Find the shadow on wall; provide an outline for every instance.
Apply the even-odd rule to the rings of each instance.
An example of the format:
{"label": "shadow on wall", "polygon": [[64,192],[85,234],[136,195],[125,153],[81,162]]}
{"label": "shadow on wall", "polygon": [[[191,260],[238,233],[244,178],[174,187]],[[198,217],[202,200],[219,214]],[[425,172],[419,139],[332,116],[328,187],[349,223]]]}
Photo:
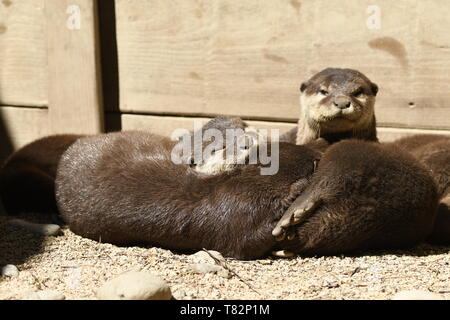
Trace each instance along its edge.
{"label": "shadow on wall", "polygon": [[14,151],[12,141],[2,114],[2,108],[0,105],[0,158],[0,162],[2,165],[7,156],[8,156]]}
{"label": "shadow on wall", "polygon": [[119,100],[119,78],[118,55],[116,23],[115,4],[115,0],[104,0],[98,1],[98,5],[100,45],[102,76],[103,105],[106,113],[105,118],[106,131],[121,131],[121,126]]}
{"label": "shadow on wall", "polygon": [[[4,162],[9,155],[14,151],[12,141],[2,114],[2,108],[0,105],[0,168],[2,167]],[[3,206],[0,198],[0,216],[1,216],[5,215]]]}

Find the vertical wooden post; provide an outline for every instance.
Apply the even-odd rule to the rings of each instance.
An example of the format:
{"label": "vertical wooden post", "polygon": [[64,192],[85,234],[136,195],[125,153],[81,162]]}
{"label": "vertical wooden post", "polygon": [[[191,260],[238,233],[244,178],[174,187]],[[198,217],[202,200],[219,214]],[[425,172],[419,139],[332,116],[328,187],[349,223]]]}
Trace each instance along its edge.
{"label": "vertical wooden post", "polygon": [[45,7],[47,23],[48,45],[48,73],[49,127],[49,132],[53,134],[62,133],[70,133],[93,134],[102,132],[104,128],[102,97],[101,76],[98,27],[97,0],[45,0]]}

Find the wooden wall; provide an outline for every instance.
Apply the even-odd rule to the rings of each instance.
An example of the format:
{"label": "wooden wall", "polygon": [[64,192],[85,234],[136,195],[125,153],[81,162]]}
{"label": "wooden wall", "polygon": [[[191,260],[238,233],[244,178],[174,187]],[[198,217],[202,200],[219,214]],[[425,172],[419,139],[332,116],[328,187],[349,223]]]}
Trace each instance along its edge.
{"label": "wooden wall", "polygon": [[[450,73],[450,39],[448,35],[450,10],[450,4],[442,6],[442,0],[414,1],[409,0],[391,1],[358,0],[352,1],[330,0],[231,1],[138,1],[116,0],[120,80],[120,110],[133,113],[210,115],[225,114],[269,120],[294,121],[298,115],[298,87],[301,82],[327,66],[358,68],[380,86],[377,113],[380,126],[450,129]],[[378,3],[381,10],[381,30],[371,30],[366,26],[368,5]]]}
{"label": "wooden wall", "polygon": [[[103,131],[104,124],[101,100],[101,87],[98,48],[97,11],[96,2],[91,0],[1,0],[0,5],[0,160],[14,150],[35,139],[49,134],[69,132],[82,133],[95,133]],[[81,10],[80,19],[81,29],[69,29],[67,22],[71,15],[67,8],[74,4]]]}
{"label": "wooden wall", "polygon": [[[64,132],[96,133],[105,130],[149,129],[166,135],[179,126],[191,128],[195,119],[206,121],[210,117],[221,114],[240,116],[260,127],[274,127],[285,131],[293,127],[298,115],[298,88],[301,82],[327,66],[355,68],[363,72],[380,86],[376,110],[380,137],[386,141],[411,133],[426,132],[448,134],[450,129],[450,19],[450,3],[445,0],[285,0],[270,1],[250,0],[114,0],[0,0],[0,143],[4,154],[42,135]],[[71,14],[66,11],[71,4],[80,8],[81,29],[71,30],[65,25]],[[380,14],[380,29],[369,28],[367,23],[374,15],[373,4]]]}

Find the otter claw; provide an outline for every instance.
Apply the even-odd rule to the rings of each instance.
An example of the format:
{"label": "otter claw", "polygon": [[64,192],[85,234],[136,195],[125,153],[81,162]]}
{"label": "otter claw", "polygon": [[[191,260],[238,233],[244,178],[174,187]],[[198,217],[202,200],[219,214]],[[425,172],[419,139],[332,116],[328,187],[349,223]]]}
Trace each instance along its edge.
{"label": "otter claw", "polygon": [[292,240],[294,239],[296,234],[294,233],[296,232],[291,231],[289,232],[287,232],[287,238],[288,240]]}
{"label": "otter claw", "polygon": [[[308,217],[310,212],[317,208],[318,205],[323,201],[318,197],[306,196],[299,196],[294,202],[287,210],[281,218],[272,232],[272,234],[276,239],[278,241],[283,241],[286,237],[286,229],[292,226],[300,223],[304,221]],[[296,236],[289,232],[288,240],[291,240]]]}
{"label": "otter claw", "polygon": [[280,241],[279,242],[284,240],[286,236],[285,233],[283,233],[277,236],[275,236],[276,241]]}
{"label": "otter claw", "polygon": [[273,231],[272,230],[272,235],[277,239],[275,240],[280,241],[284,240],[285,236],[285,234],[284,229],[278,226],[277,225]]}

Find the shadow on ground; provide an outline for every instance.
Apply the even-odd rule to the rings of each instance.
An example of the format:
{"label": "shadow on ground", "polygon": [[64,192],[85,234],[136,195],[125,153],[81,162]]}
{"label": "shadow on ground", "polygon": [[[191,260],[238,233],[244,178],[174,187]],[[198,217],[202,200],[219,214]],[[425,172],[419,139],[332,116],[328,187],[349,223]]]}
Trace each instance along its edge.
{"label": "shadow on ground", "polygon": [[[31,257],[43,251],[44,249],[43,244],[45,237],[41,235],[35,234],[22,228],[10,225],[8,222],[9,217],[0,214],[0,265],[4,265],[8,264],[19,265],[24,263]],[[28,221],[44,223],[49,222],[31,215],[24,215],[15,217],[27,220]]]}

